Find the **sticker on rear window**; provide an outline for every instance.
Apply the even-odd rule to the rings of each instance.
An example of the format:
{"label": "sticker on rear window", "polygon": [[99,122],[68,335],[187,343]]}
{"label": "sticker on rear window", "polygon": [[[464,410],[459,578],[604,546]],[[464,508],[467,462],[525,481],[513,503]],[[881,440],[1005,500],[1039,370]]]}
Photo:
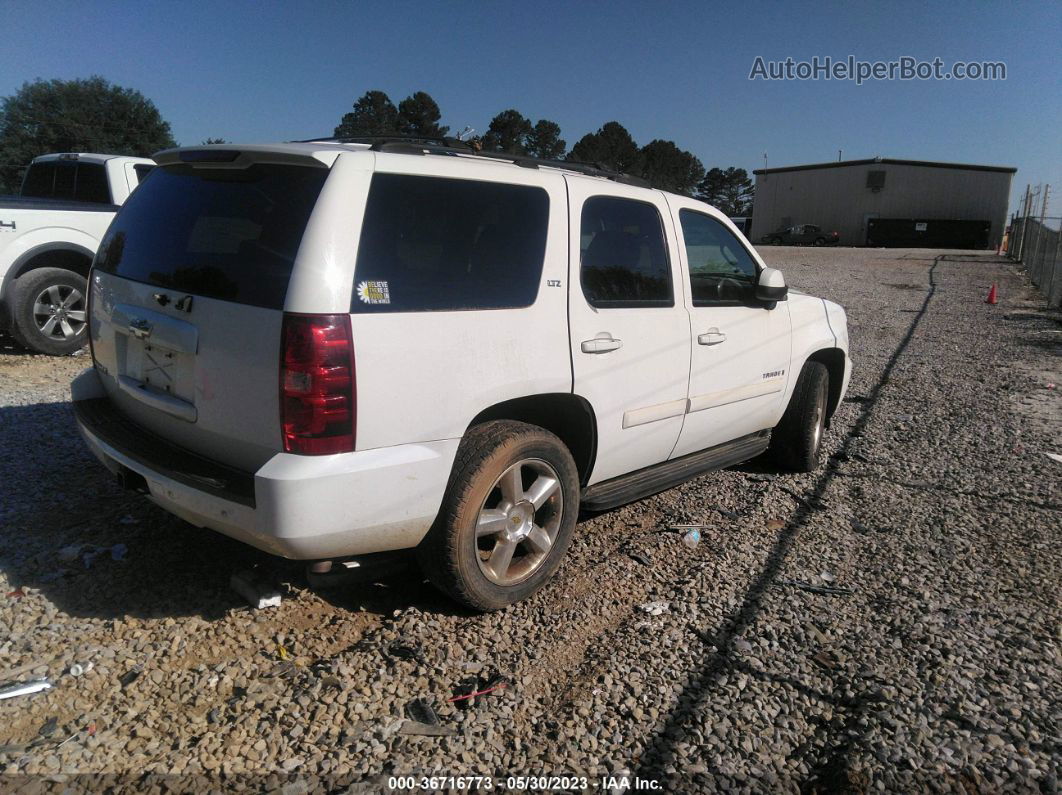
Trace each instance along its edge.
{"label": "sticker on rear window", "polygon": [[388,281],[363,281],[358,284],[356,289],[358,297],[363,303],[370,304],[391,304]]}

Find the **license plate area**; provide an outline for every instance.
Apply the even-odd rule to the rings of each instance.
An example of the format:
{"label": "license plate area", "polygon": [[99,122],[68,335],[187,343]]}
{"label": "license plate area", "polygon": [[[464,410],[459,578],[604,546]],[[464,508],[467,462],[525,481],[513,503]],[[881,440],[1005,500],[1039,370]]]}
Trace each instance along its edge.
{"label": "license plate area", "polygon": [[140,383],[144,388],[181,399],[194,404],[193,374],[193,358],[191,354],[183,353],[149,341],[127,337],[125,362],[126,368],[123,374]]}

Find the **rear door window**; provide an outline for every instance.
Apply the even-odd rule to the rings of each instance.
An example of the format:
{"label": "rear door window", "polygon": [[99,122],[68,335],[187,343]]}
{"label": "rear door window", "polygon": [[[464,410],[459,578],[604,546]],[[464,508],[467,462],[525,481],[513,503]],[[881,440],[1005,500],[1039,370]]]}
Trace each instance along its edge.
{"label": "rear door window", "polygon": [[380,173],[373,175],[358,248],[351,313],[365,313],[473,310],[527,307],[535,302],[542,273],[548,225],[549,197],[543,188],[470,180]]}
{"label": "rear door window", "polygon": [[616,197],[598,196],[590,198],[584,203],[581,215],[581,285],[586,300],[592,306],[602,308],[641,307],[673,307],[673,292],[670,267],[660,214],[654,206],[645,202]]}
{"label": "rear door window", "polygon": [[144,181],[148,175],[155,167],[154,165],[140,164],[136,164],[134,167],[134,171],[137,176],[138,185]]}
{"label": "rear door window", "polygon": [[132,280],[212,298],[282,310],[291,271],[306,225],[328,173],[327,169],[292,165],[255,164],[245,169],[200,168],[184,165],[157,167],[149,180],[128,198],[108,231],[96,259],[96,268]]}

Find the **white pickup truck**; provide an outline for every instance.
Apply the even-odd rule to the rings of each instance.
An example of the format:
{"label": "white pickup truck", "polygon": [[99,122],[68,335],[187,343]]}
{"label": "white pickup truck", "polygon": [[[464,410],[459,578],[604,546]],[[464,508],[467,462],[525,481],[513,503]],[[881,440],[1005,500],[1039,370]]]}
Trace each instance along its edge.
{"label": "white pickup truck", "polygon": [[77,351],[86,343],[85,278],[103,235],[119,207],[155,164],[151,159],[100,154],[66,153],[44,155],[34,159],[26,172],[19,198],[0,200],[0,330],[6,330],[23,346],[44,354],[63,355]]}

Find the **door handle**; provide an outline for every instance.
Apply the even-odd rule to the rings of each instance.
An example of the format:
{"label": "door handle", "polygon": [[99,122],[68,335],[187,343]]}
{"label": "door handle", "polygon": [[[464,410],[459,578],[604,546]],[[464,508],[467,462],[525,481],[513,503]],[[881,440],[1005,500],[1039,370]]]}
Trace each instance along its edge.
{"label": "door handle", "polygon": [[604,338],[596,338],[582,342],[580,347],[582,352],[592,354],[604,353],[616,350],[622,347],[622,341],[618,339],[614,339],[609,336]]}
{"label": "door handle", "polygon": [[697,340],[699,344],[709,346],[719,344],[726,341],[727,337],[725,333],[719,332],[718,328],[711,328],[705,333],[698,335]]}

